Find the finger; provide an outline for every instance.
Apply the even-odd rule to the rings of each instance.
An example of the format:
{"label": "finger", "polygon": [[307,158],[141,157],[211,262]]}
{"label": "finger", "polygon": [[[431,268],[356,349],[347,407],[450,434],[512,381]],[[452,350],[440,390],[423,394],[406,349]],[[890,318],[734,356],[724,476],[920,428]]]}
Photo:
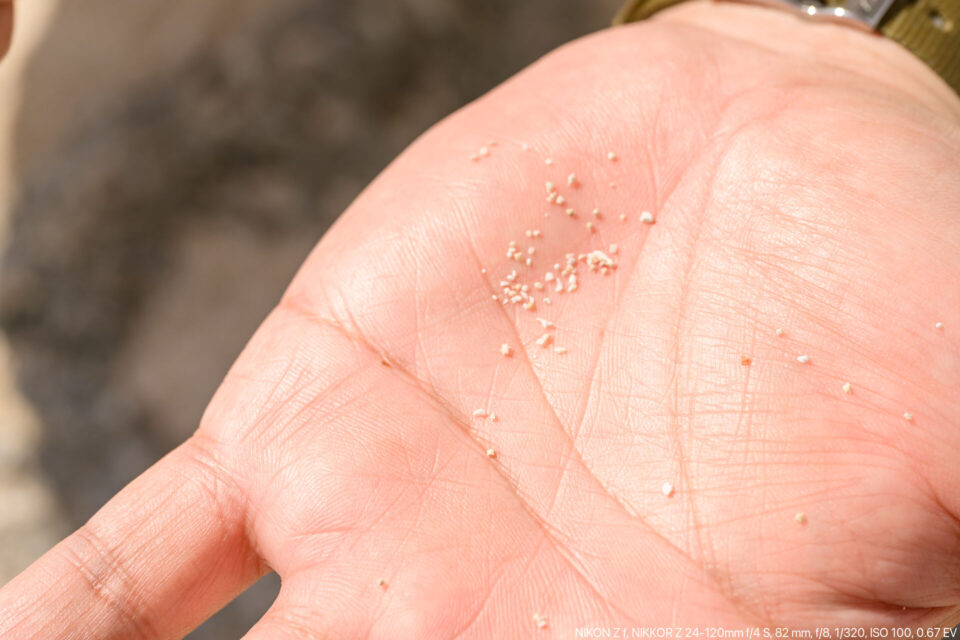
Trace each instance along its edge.
{"label": "finger", "polygon": [[245,536],[243,501],[207,442],[194,437],[132,482],[88,522],[0,591],[0,638],[179,638],[219,609],[265,572]]}
{"label": "finger", "polygon": [[0,59],[4,56],[8,50],[12,34],[14,10],[12,0],[0,0]]}

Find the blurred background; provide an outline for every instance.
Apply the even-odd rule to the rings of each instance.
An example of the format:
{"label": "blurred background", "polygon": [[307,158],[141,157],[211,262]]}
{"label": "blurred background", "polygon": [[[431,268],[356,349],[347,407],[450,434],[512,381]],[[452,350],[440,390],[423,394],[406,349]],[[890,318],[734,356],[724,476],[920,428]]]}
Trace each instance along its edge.
{"label": "blurred background", "polygon": [[[6,582],[98,509],[114,493],[193,431],[206,403],[249,336],[276,301],[310,248],[363,187],[404,147],[428,127],[563,42],[608,25],[620,0],[351,0],[20,0],[13,51],[0,66],[0,231],[4,249],[0,278],[0,585]],[[238,638],[266,610],[280,586],[276,576],[269,576],[189,637],[195,640]]]}

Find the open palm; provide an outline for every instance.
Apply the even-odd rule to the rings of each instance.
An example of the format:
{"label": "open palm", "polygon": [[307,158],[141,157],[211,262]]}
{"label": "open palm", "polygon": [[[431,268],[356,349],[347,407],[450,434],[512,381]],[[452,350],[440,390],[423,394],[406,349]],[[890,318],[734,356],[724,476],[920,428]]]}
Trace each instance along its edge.
{"label": "open palm", "polygon": [[[812,25],[768,9],[691,3],[644,24],[607,32],[568,46],[429,132],[379,178],[326,236],[229,374],[194,437],[125,490],[92,521],[0,592],[0,636],[14,638],[171,638],[184,634],[270,567],[283,577],[280,597],[249,638],[482,638],[573,637],[576,627],[905,625],[947,623],[960,607],[960,532],[954,452],[960,448],[960,352],[960,102],[896,45],[839,27]],[[854,70],[857,55],[874,60],[871,74]]]}

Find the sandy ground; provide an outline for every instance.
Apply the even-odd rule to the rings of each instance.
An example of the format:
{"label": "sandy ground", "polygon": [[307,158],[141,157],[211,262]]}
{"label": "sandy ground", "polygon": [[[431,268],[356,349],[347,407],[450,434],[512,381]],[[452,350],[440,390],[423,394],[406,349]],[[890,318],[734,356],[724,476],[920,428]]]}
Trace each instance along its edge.
{"label": "sandy ground", "polygon": [[[9,348],[6,338],[0,335],[0,584],[4,584],[60,539],[69,527],[56,497],[37,464],[37,455],[41,434],[39,421],[16,385],[11,367]],[[57,0],[31,0],[19,7],[14,48],[0,66],[0,140],[8,142],[0,145],[0,244],[7,241],[6,229],[11,204],[16,198],[16,182],[14,178],[12,141],[21,95],[21,82],[26,64],[39,42],[56,8]]]}
{"label": "sandy ground", "polygon": [[[292,3],[287,1],[264,3],[253,0],[135,0],[119,3],[107,0],[90,0],[67,7],[59,0],[32,0],[18,2],[13,48],[0,65],[0,150],[0,244],[6,245],[9,240],[8,223],[24,177],[42,169],[73,129],[121,100],[127,88],[142,78],[179,64],[209,42],[237,30],[266,13]],[[15,383],[6,336],[0,336],[0,584],[7,582],[69,531],[73,526],[36,462],[43,435],[40,423]],[[28,119],[20,115],[25,80],[30,79],[33,102],[43,106]],[[54,40],[48,40],[54,21],[69,22],[69,28],[57,28]],[[36,55],[41,46],[45,49],[45,56]]]}
{"label": "sandy ground", "polygon": [[[11,214],[27,175],[42,169],[79,124],[121,100],[127,88],[139,79],[182,62],[211,39],[262,14],[264,5],[281,8],[286,1],[262,4],[254,0],[149,1],[117,2],[97,0],[75,3],[66,22],[61,0],[31,0],[18,3],[14,45],[0,66],[0,180],[0,245],[11,243],[9,225]],[[39,460],[45,435],[42,422],[16,383],[7,335],[0,335],[0,585],[6,583],[58,542],[83,519],[66,506]],[[277,592],[279,582],[273,575],[196,632],[190,638],[237,638],[262,612]],[[30,86],[34,104],[41,103],[44,107],[26,119],[21,112],[25,84]],[[137,51],[136,55],[117,55],[124,50]],[[106,491],[115,491],[129,476]],[[219,371],[207,377],[216,380]]]}

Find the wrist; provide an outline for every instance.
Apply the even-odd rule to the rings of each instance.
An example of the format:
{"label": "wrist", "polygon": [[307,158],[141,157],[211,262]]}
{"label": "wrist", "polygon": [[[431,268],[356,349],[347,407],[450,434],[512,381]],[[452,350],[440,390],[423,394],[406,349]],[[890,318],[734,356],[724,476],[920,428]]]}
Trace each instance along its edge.
{"label": "wrist", "polygon": [[673,6],[654,15],[650,20],[689,25],[760,46],[774,53],[809,60],[810,68],[823,65],[852,72],[899,97],[904,97],[940,114],[955,124],[960,125],[960,98],[952,88],[921,60],[903,46],[881,34],[853,28],[846,25],[811,19],[772,7],[722,0],[690,0]]}

